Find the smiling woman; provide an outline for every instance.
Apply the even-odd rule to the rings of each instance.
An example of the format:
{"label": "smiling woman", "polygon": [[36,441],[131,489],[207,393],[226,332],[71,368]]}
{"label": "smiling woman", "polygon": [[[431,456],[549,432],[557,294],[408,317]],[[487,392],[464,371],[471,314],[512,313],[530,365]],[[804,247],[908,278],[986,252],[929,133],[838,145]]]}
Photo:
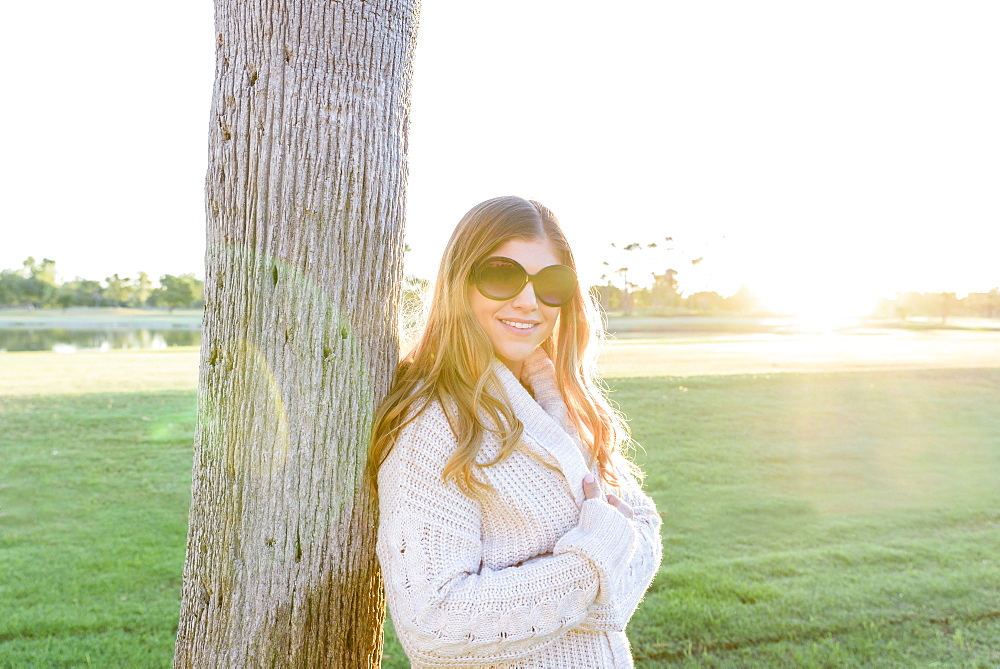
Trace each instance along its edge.
{"label": "smiling woman", "polygon": [[[511,239],[495,250],[496,255],[478,264],[474,273],[475,283],[469,290],[469,303],[476,320],[487,335],[499,360],[505,364],[515,376],[520,376],[524,360],[550,336],[558,318],[560,305],[571,299],[576,290],[575,274],[572,269],[560,264],[551,243],[546,239],[533,240]],[[562,284],[563,293],[543,299],[544,291],[539,294],[539,284],[546,288],[550,283],[542,283],[554,271],[566,276]],[[549,303],[562,297],[556,305]]]}
{"label": "smiling woman", "polygon": [[595,308],[577,285],[573,254],[553,214],[538,202],[505,196],[478,204],[460,221],[444,253],[425,329],[416,347],[399,366],[393,388],[375,417],[368,476],[379,497],[378,553],[395,630],[413,666],[632,666],[625,627],[657,570],[660,559],[659,514],[636,480],[638,471],[620,452],[629,439],[623,417],[611,408],[594,377]]}

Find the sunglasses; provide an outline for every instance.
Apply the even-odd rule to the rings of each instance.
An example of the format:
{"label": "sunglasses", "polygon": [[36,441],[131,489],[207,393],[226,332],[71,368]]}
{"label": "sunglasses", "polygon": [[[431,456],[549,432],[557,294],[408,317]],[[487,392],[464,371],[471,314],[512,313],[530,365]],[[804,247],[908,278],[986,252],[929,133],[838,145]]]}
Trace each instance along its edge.
{"label": "sunglasses", "polygon": [[472,280],[478,291],[485,297],[498,301],[511,299],[520,293],[530,279],[537,299],[548,306],[560,306],[571,300],[577,291],[577,276],[573,269],[564,265],[552,265],[544,268],[534,275],[529,274],[518,262],[506,257],[490,257],[478,263],[473,269]]}

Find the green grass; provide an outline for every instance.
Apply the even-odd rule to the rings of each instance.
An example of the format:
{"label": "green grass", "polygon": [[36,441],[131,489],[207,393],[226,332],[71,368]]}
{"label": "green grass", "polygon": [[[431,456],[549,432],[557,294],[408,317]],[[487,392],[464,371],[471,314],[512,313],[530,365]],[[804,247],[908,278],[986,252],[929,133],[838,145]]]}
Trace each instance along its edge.
{"label": "green grass", "polygon": [[648,473],[647,484],[664,515],[664,565],[629,629],[638,664],[652,666],[669,663],[711,666],[783,665],[994,666],[1000,663],[1000,482],[1000,370],[946,370],[631,380],[614,383],[617,400],[631,417],[636,439],[647,448],[639,457]]}
{"label": "green grass", "polygon": [[50,396],[0,397],[0,438],[4,456],[0,462],[0,626],[0,666],[169,666],[177,618],[189,499],[195,400],[194,391],[138,394],[93,394]]}
{"label": "green grass", "polygon": [[[649,488],[664,516],[664,563],[628,630],[638,666],[995,666],[1000,664],[1000,542],[1000,370],[953,370],[612,379],[616,400],[631,418]],[[0,667],[44,666],[157,667],[170,665],[177,618],[186,529],[195,398],[192,390],[162,391],[149,384],[143,392],[0,396]],[[384,667],[407,666],[389,626]]]}

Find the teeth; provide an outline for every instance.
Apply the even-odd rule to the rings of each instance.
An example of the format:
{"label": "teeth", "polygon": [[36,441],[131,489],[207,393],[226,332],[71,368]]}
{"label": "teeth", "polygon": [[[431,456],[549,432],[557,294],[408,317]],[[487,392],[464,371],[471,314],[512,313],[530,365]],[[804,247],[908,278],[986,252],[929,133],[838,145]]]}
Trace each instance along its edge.
{"label": "teeth", "polygon": [[523,323],[510,321],[501,319],[503,323],[504,323],[519,329],[528,329],[532,328],[536,324],[530,323]]}

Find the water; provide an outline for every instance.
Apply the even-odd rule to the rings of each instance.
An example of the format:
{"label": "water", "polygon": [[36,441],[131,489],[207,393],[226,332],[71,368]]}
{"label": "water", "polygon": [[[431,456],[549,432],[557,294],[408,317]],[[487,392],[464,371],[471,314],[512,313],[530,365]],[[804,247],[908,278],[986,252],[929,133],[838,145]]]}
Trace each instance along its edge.
{"label": "water", "polygon": [[98,328],[94,329],[31,327],[0,328],[0,351],[52,351],[60,353],[72,353],[80,351],[107,351],[115,349],[150,350],[160,350],[175,346],[196,346],[200,344],[200,333],[199,329]]}

